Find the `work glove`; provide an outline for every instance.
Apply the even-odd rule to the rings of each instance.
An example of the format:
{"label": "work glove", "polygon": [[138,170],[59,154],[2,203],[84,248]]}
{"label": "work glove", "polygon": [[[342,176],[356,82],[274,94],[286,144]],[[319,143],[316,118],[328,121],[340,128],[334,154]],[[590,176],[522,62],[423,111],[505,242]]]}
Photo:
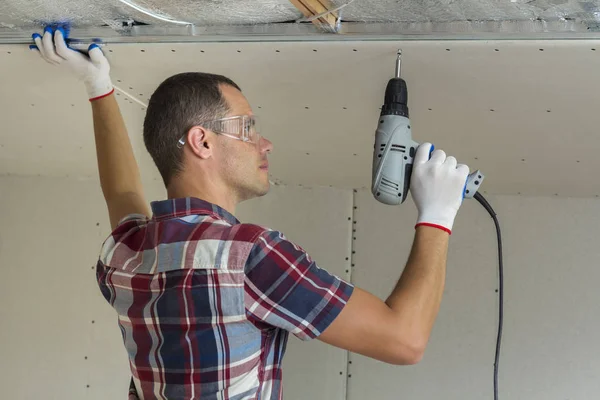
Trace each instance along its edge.
{"label": "work glove", "polygon": [[441,229],[451,234],[454,221],[463,200],[469,171],[468,165],[457,165],[457,160],[453,157],[446,157],[445,151],[437,150],[430,152],[433,148],[431,143],[424,143],[418,147],[414,160],[411,181],[411,194],[418,210],[417,226],[425,225]]}
{"label": "work glove", "polygon": [[37,33],[33,34],[33,38],[36,44],[29,46],[31,50],[38,51],[43,59],[51,64],[65,66],[75,75],[84,82],[90,101],[96,100],[109,95],[115,91],[109,75],[110,71],[110,66],[108,61],[97,44],[90,45],[88,49],[89,56],[68,47],[65,41],[65,30],[59,27],[55,30],[46,26],[43,37]]}

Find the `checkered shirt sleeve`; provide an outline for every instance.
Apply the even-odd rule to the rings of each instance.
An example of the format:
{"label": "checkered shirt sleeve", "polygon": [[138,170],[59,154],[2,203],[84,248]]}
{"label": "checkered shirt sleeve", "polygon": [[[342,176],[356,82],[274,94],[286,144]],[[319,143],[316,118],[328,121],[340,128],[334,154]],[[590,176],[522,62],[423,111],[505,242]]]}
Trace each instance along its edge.
{"label": "checkered shirt sleeve", "polygon": [[245,305],[248,318],[258,326],[267,327],[271,326],[283,329],[292,333],[301,340],[310,340],[320,335],[341,312],[351,295],[354,287],[349,283],[319,267],[301,247],[287,239],[280,231],[267,230],[257,237],[245,266]]}

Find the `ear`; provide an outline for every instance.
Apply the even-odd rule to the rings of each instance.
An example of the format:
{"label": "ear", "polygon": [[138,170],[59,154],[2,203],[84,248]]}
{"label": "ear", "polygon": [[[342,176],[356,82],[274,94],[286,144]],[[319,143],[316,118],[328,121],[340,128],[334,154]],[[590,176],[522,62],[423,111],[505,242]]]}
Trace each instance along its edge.
{"label": "ear", "polygon": [[187,141],[189,145],[192,152],[198,157],[202,159],[207,159],[211,157],[214,145],[210,136],[205,128],[198,126],[196,126],[191,128],[188,132],[187,137]]}

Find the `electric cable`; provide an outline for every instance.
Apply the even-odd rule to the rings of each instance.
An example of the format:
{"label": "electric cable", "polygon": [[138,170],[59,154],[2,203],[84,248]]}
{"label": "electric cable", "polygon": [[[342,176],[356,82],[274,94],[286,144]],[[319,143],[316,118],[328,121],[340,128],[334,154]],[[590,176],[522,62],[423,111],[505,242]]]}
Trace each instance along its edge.
{"label": "electric cable", "polygon": [[498,400],[498,375],[499,359],[501,344],[503,321],[503,267],[502,244],[500,225],[495,212],[492,207],[483,196],[478,192],[473,196],[489,213],[495,224],[497,236],[498,246],[499,274],[499,310],[498,327],[496,347],[494,367],[494,400]]}

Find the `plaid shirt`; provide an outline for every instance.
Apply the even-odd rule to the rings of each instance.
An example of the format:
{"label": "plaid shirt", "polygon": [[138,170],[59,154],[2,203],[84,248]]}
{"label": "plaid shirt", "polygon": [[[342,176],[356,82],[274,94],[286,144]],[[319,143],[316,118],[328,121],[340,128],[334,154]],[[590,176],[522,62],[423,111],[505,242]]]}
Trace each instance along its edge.
{"label": "plaid shirt", "polygon": [[323,332],[342,310],[353,290],[352,285],[318,267],[303,249],[285,238],[280,232],[256,225],[240,223],[235,217],[220,207],[196,198],[182,198],[152,202],[153,218],[137,215],[126,216],[103,244],[97,267],[97,279],[102,294],[118,314],[118,320],[133,375],[129,398],[156,399],[282,399],[282,363],[289,332],[303,340],[310,340]]}

